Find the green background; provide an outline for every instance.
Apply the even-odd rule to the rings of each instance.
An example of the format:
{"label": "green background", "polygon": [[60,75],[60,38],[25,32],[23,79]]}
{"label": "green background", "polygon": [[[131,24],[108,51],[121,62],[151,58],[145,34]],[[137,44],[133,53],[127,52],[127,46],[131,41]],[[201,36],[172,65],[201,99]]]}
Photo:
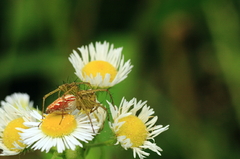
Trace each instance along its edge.
{"label": "green background", "polygon": [[[115,47],[122,47],[125,60],[130,59],[134,67],[128,78],[111,89],[115,103],[118,104],[123,96],[128,100],[135,97],[139,100],[147,100],[149,105],[153,107],[158,118],[157,124],[170,125],[170,129],[156,137],[156,142],[163,150],[161,157],[150,151],[149,159],[161,158],[168,159],[240,159],[240,48],[240,0],[234,0],[140,0],[118,0],[114,1],[108,0],[71,1],[55,0],[50,1],[20,0],[1,0],[0,5],[0,31],[1,39],[0,46],[1,50],[0,59],[0,99],[4,100],[6,96],[16,92],[28,93],[36,106],[41,107],[43,96],[65,82],[72,82],[78,78],[74,75],[74,70],[68,59],[72,50],[95,41],[106,41],[113,43]],[[101,149],[97,148],[92,149],[88,158],[120,159],[125,158],[133,158],[131,150],[126,151],[118,145]],[[41,152],[35,152],[13,157],[0,157],[1,158],[41,158]],[[50,103],[55,99],[50,97],[46,103]],[[108,133],[104,134],[102,138],[107,137]]]}

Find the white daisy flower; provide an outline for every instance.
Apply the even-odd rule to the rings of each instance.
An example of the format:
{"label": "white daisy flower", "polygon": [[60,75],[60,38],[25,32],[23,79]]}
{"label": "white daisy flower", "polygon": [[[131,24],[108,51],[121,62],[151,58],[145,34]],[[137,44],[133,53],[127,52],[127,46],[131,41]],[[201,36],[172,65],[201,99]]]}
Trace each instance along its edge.
{"label": "white daisy flower", "polygon": [[[60,97],[47,107],[46,112],[48,114],[54,113],[60,115],[62,115],[64,111],[64,113],[68,113],[73,111],[76,109],[81,109],[76,107],[77,103],[76,99],[74,95],[70,94],[68,94],[63,97],[65,98]],[[91,110],[93,110],[92,114],[96,119],[98,124],[97,125],[101,130],[103,126],[106,116],[106,111],[102,105],[97,99],[96,102],[102,106],[95,107]],[[80,110],[84,113],[86,113],[86,111]],[[80,102],[77,104],[81,105],[81,102]],[[88,110],[87,110],[88,114],[89,113]]]}
{"label": "white daisy flower", "polygon": [[32,120],[30,115],[32,104],[29,100],[29,96],[26,94],[17,93],[6,97],[6,102],[4,101],[1,102],[0,115],[0,148],[2,151],[0,155],[1,156],[5,156],[14,155],[18,154],[23,151],[26,146],[22,141],[20,138],[19,132],[18,128],[26,129],[27,127],[22,124],[26,121]]}
{"label": "white daisy flower", "polygon": [[154,140],[155,137],[164,131],[168,130],[169,125],[164,127],[161,125],[155,125],[158,117],[156,116],[152,116],[154,113],[153,109],[146,105],[146,100],[145,102],[139,101],[138,104],[136,98],[134,98],[128,102],[123,98],[119,107],[113,105],[109,103],[112,116],[114,122],[109,124],[112,130],[115,134],[117,138],[117,144],[121,143],[121,146],[125,149],[131,148],[133,150],[133,154],[134,158],[138,155],[140,159],[142,159],[149,155],[149,153],[145,152],[144,149],[149,149],[155,152],[160,155],[161,148],[157,146]]}
{"label": "white daisy flower", "polygon": [[99,107],[93,112],[93,116],[97,119],[97,124],[98,122],[97,126],[99,127],[99,131],[103,129],[104,123],[106,119],[106,114],[107,114],[106,110],[101,107]]}
{"label": "white daisy flower", "polygon": [[33,111],[32,116],[38,120],[38,122],[27,122],[23,123],[30,129],[21,129],[23,133],[20,133],[22,139],[26,145],[34,150],[39,150],[48,152],[52,147],[56,147],[58,153],[62,153],[64,150],[68,149],[75,150],[76,146],[84,147],[83,146],[82,142],[88,143],[88,141],[91,141],[99,130],[97,119],[92,115],[90,113],[91,124],[89,118],[86,114],[80,113],[77,109],[69,114],[58,114],[54,113],[45,115],[43,120],[42,117],[37,111]]}
{"label": "white daisy flower", "polygon": [[33,107],[33,103],[34,102],[30,101],[30,98],[28,94],[24,93],[13,93],[13,94],[6,97],[5,100],[6,101],[1,101],[1,105],[6,105],[4,104],[8,103],[16,107],[18,107],[15,105],[21,105],[21,107]]}
{"label": "white daisy flower", "polygon": [[109,49],[109,43],[105,42],[101,44],[100,42],[96,42],[95,47],[92,43],[88,46],[83,46],[77,49],[80,51],[80,56],[74,49],[72,54],[70,55],[69,59],[73,66],[75,70],[75,74],[79,77],[81,81],[85,82],[89,82],[93,87],[106,88],[111,87],[120,82],[124,80],[130,72],[133,66],[131,65],[130,60],[124,63],[124,58],[122,54],[122,48],[120,48],[114,49],[113,43]]}

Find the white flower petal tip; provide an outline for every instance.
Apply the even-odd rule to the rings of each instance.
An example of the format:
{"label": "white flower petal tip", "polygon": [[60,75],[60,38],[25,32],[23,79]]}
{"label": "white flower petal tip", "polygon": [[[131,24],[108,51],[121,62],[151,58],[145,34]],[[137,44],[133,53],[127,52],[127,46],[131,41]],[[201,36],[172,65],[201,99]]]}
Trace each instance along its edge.
{"label": "white flower petal tip", "polygon": [[[122,48],[118,48],[114,49],[114,46],[105,41],[104,43],[96,42],[95,47],[92,43],[87,46],[83,46],[77,49],[80,51],[80,56],[74,49],[72,54],[70,55],[69,60],[72,64],[75,70],[75,74],[78,76],[81,81],[88,82],[94,87],[103,88],[108,88],[113,86],[124,80],[128,75],[131,71],[132,67],[130,60],[126,62],[124,62],[124,58],[122,54]],[[85,69],[88,64],[89,67],[89,63],[93,63],[93,61],[97,61],[100,63],[95,67],[91,67],[91,70],[87,69],[89,73],[84,72]],[[99,70],[100,66],[102,68]],[[113,71],[114,68],[116,72]]]}
{"label": "white flower petal tip", "polygon": [[134,98],[128,102],[123,98],[119,107],[113,105],[109,102],[111,114],[112,114],[113,122],[109,122],[110,127],[115,134],[117,138],[117,142],[125,149],[131,148],[133,150],[133,154],[134,158],[137,156],[142,159],[149,155],[149,153],[145,152],[144,149],[149,149],[155,152],[159,155],[161,155],[160,151],[162,151],[162,149],[156,145],[154,138],[163,132],[169,129],[169,125],[164,127],[161,125],[155,125],[158,117],[156,116],[152,116],[154,113],[153,109],[146,105],[146,101],[144,102],[141,101],[137,102],[136,98]]}
{"label": "white flower petal tip", "polygon": [[27,128],[24,124],[24,122],[33,120],[32,119],[30,114],[32,106],[32,102],[29,101],[29,97],[27,94],[23,93],[15,93],[11,95],[6,97],[5,101],[1,101],[0,116],[0,147],[1,151],[0,156],[7,156],[16,155],[22,152],[26,147],[26,146],[21,139],[19,135],[20,131]]}
{"label": "white flower petal tip", "polygon": [[[83,143],[87,143],[92,140],[93,140],[94,136],[98,133],[100,126],[98,120],[102,120],[102,117],[97,116],[97,118],[94,117],[97,115],[90,114],[91,122],[87,115],[82,113],[77,109],[69,114],[64,114],[64,116],[57,114],[48,114],[43,120],[43,122],[39,121],[35,123],[37,124],[30,123],[27,125],[32,126],[28,129],[22,130],[22,133],[20,133],[22,139],[25,144],[32,149],[42,151],[49,152],[51,148],[56,147],[57,153],[61,153],[67,149],[75,150],[76,146],[83,147]],[[35,113],[32,113],[33,117],[37,119],[40,117],[36,114],[36,110]],[[57,124],[55,123],[55,119],[58,119]],[[50,124],[52,128],[48,129]],[[45,128],[44,124],[47,125]],[[47,127],[47,134],[46,132],[46,128]]]}

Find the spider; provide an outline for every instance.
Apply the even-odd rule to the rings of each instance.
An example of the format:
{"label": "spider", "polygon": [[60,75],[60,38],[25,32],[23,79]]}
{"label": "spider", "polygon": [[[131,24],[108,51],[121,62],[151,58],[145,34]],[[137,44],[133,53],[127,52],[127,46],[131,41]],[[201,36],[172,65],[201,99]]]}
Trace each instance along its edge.
{"label": "spider", "polygon": [[[103,108],[106,112],[108,110],[107,109],[99,103],[97,101],[96,92],[102,92],[104,91],[108,93],[111,99],[111,100],[113,104],[112,96],[109,90],[107,89],[90,89],[92,88],[89,82],[74,82],[72,83],[66,83],[61,85],[56,89],[50,92],[43,97],[42,113],[43,111],[44,113],[44,108],[45,100],[50,96],[58,92],[58,96],[60,97],[47,107],[46,112],[48,114],[54,113],[56,114],[60,114],[64,115],[65,114],[73,111],[77,109],[84,112],[88,117],[90,121],[92,128],[93,128],[92,122],[90,117],[90,113],[94,112],[99,107]],[[84,85],[90,88],[85,90],[80,88],[81,85]]]}

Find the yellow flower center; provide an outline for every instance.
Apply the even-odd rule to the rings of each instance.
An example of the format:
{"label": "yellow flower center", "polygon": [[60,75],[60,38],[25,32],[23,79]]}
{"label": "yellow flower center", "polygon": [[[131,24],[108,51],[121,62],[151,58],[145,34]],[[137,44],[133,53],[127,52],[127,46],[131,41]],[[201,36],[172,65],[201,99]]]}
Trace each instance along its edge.
{"label": "yellow flower center", "polygon": [[93,76],[94,77],[96,77],[97,73],[101,73],[99,74],[104,78],[107,73],[111,74],[110,75],[110,81],[111,83],[114,79],[117,73],[117,71],[115,67],[108,62],[104,61],[96,60],[98,61],[93,61],[89,62],[82,70],[84,75],[84,73],[88,76],[90,76],[91,73]]}
{"label": "yellow flower center", "polygon": [[56,137],[61,137],[67,135],[68,135],[73,132],[76,128],[77,127],[77,123],[73,115],[67,114],[60,115],[58,114],[53,114],[55,113],[47,115],[45,119],[43,119],[43,121],[41,125],[41,128],[44,133],[49,136]]}
{"label": "yellow flower center", "polygon": [[23,147],[27,146],[25,145],[20,141],[18,140],[22,140],[20,138],[20,135],[17,133],[22,132],[16,129],[17,128],[22,128],[26,129],[27,127],[23,125],[23,121],[24,122],[23,118],[18,118],[16,119],[15,119],[8,123],[8,125],[6,127],[3,132],[3,142],[6,147],[12,151],[16,151],[18,152],[22,150],[20,149],[16,149],[14,145],[13,144],[15,141],[19,146]]}
{"label": "yellow flower center", "polygon": [[119,122],[121,122],[125,121],[126,122],[122,125],[117,133],[117,136],[125,136],[130,139],[133,145],[130,147],[137,147],[142,146],[147,137],[148,133],[147,129],[144,123],[137,117],[133,115],[131,115],[126,117],[125,117],[119,120]]}

